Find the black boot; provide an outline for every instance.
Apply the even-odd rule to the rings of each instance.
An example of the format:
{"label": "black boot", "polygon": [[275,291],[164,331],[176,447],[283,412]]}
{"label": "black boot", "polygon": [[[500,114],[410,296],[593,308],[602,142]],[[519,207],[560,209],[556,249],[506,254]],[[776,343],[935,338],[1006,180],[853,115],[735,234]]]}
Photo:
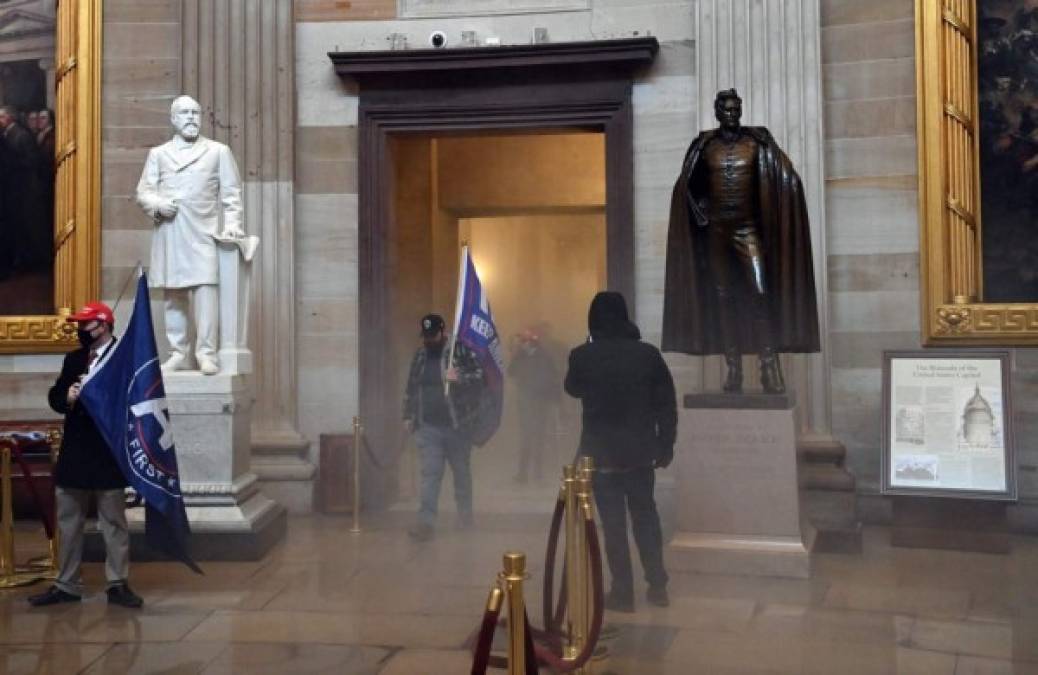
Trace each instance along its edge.
{"label": "black boot", "polygon": [[737,394],[742,392],[743,373],[742,372],[742,358],[738,350],[730,349],[725,350],[726,378],[723,387],[724,392]]}
{"label": "black boot", "polygon": [[786,391],[779,358],[770,348],[761,350],[760,357],[760,369],[762,386],[764,393],[771,394],[782,394]]}

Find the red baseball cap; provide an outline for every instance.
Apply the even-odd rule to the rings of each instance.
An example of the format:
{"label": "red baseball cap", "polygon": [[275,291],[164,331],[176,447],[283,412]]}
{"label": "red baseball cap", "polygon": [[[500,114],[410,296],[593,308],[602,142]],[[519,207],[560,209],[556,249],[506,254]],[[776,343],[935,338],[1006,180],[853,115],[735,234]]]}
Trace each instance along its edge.
{"label": "red baseball cap", "polygon": [[95,320],[103,321],[114,326],[114,314],[110,307],[104,303],[95,301],[86,303],[80,311],[68,316],[67,321],[84,322]]}

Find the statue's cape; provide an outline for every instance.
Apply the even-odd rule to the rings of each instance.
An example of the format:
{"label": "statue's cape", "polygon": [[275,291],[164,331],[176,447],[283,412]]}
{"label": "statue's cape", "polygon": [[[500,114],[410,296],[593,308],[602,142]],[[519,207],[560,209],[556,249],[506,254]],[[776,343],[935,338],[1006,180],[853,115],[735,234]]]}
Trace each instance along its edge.
{"label": "statue's cape", "polygon": [[[778,352],[816,352],[820,349],[816,294],[814,280],[808,215],[801,181],[790,161],[764,127],[743,127],[759,144],[759,202],[761,217],[759,228],[764,256],[769,311],[775,347]],[[715,288],[709,277],[706,240],[707,204],[705,175],[701,168],[702,151],[718,130],[710,130],[701,133],[690,146],[672,194],[667,250],[662,341],[662,350],[698,354],[723,353]],[[740,337],[740,351],[754,354],[758,349],[748,321]],[[739,272],[730,278],[742,278]]]}

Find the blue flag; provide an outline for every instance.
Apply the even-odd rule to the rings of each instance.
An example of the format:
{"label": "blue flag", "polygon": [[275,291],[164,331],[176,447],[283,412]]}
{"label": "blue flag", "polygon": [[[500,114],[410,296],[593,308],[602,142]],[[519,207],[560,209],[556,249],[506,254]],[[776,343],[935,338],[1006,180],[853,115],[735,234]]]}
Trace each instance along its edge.
{"label": "blue flag", "polygon": [[495,325],[487,296],[478,276],[467,246],[463,247],[454,326],[454,339],[472,350],[483,368],[485,390],[480,402],[479,416],[470,436],[476,445],[483,445],[492,437],[499,427],[503,405],[504,379],[504,366],[499,336]]}
{"label": "blue flag", "polygon": [[132,315],[123,336],[103,357],[83,381],[79,400],[91,416],[126,478],[145,503],[145,533],[148,546],[184,563],[197,572],[202,572],[187,554],[186,545],[190,531],[181,492],[176,453],[152,321],[146,275],[141,270]]}

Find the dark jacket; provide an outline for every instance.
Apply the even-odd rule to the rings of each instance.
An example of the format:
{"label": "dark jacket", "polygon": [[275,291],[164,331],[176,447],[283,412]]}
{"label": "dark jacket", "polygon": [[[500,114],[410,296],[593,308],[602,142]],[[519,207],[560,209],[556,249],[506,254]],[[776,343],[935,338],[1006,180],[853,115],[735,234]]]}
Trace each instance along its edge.
{"label": "dark jacket", "polygon": [[104,490],[126,487],[127,483],[107,444],[101,435],[89,414],[79,401],[70,409],[67,403],[67,391],[87,370],[90,349],[81,348],[66,354],[61,373],[49,391],[48,398],[51,408],[65,415],[63,437],[54,479],[56,485],[65,488]]}
{"label": "dark jacket", "polygon": [[[484,390],[484,375],[483,368],[473,352],[459,341],[454,348],[454,363],[458,373],[458,381],[450,385],[447,403],[454,428],[468,434],[478,424]],[[403,419],[413,421],[416,429],[421,425],[422,415],[422,401],[420,381],[428,360],[426,347],[422,346],[416,352],[412,360],[405,392]],[[443,349],[439,365],[442,380],[445,380],[445,374],[450,365],[452,343],[449,338]]]}
{"label": "dark jacket", "polygon": [[572,350],[564,385],[566,392],[582,401],[583,417],[580,452],[594,458],[597,467],[609,469],[625,469],[668,464],[672,458],[677,426],[676,396],[672,377],[658,349],[641,341],[638,329],[628,318],[624,298],[618,293],[607,292],[596,295],[589,313],[589,342]]}
{"label": "dark jacket", "polygon": [[513,356],[508,368],[508,375],[514,379],[519,395],[520,405],[535,408],[546,408],[556,403],[560,396],[561,377],[552,358],[543,347],[538,346],[531,354],[521,349]]}

